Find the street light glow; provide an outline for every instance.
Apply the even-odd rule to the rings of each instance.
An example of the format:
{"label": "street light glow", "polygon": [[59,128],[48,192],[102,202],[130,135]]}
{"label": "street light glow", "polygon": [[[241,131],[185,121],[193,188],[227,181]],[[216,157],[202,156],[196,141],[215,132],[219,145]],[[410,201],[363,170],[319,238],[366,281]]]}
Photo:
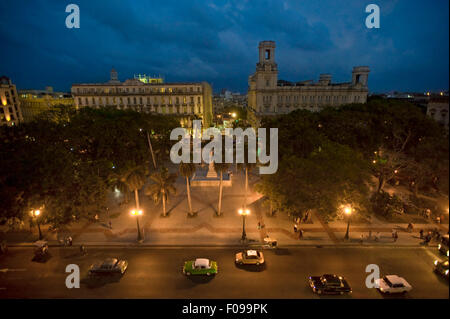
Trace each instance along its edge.
{"label": "street light glow", "polygon": [[351,207],[345,207],[344,211],[345,213],[345,214],[349,215],[353,212],[352,211]]}

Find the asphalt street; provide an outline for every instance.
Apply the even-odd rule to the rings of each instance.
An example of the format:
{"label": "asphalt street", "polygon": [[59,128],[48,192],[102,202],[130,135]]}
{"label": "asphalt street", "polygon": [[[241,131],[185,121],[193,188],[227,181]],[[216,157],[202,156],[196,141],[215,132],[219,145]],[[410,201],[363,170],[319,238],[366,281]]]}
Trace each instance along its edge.
{"label": "asphalt street", "polygon": [[[240,249],[224,248],[115,248],[110,247],[96,248],[90,247],[87,256],[80,256],[76,247],[56,248],[50,247],[51,258],[44,263],[32,262],[33,248],[10,248],[6,256],[0,256],[0,298],[184,298],[284,298],[288,299],[321,298],[449,298],[449,289],[448,282],[433,272],[433,260],[445,258],[434,248],[369,247],[280,248],[273,250],[263,250],[267,264],[260,269],[251,267],[237,267],[234,262],[234,255]],[[384,296],[375,289],[365,287],[366,275],[365,269],[368,264],[376,264],[380,267],[381,275],[396,274],[405,278],[413,287],[412,292],[399,296]],[[313,294],[308,284],[308,276],[333,273],[344,276],[353,288],[352,295],[334,296],[318,296]],[[130,265],[124,276],[104,276],[91,280],[87,275],[88,268],[93,263],[107,257],[115,257],[127,259]],[[187,277],[182,274],[183,262],[198,257],[203,257],[218,261],[219,273],[213,277]],[[81,288],[68,289],[65,284],[67,274],[65,270],[68,264],[78,264],[81,272]]]}

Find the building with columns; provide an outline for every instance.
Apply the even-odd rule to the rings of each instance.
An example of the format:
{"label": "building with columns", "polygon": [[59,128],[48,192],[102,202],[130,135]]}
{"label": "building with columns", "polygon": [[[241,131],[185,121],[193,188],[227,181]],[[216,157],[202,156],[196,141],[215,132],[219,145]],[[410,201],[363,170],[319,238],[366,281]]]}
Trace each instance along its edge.
{"label": "building with columns", "polygon": [[278,79],[278,70],[275,58],[275,41],[263,41],[259,43],[259,61],[256,65],[256,72],[249,77],[248,100],[248,106],[258,115],[270,115],[285,114],[298,109],[304,109],[312,111],[318,111],[327,106],[339,106],[344,104],[357,103],[366,103],[368,92],[368,81],[369,67],[365,66],[354,67],[352,73],[352,78],[351,82],[341,83],[332,83],[332,76],[329,74],[321,74],[318,83],[311,80],[296,82],[290,82]]}
{"label": "building with columns", "polygon": [[140,112],[172,115],[180,117],[180,124],[185,127],[190,127],[192,118],[197,118],[202,119],[203,125],[210,126],[212,119],[212,90],[210,85],[205,82],[173,83],[164,83],[163,78],[152,79],[148,77],[137,77],[120,82],[116,71],[112,68],[111,73],[110,81],[105,83],[73,84],[71,91],[77,108],[89,106],[95,108],[111,106],[124,110],[129,109]]}
{"label": "building with columns", "polygon": [[20,103],[17,92],[16,87],[9,78],[5,76],[1,76],[0,79],[0,125],[7,125],[9,126],[16,125],[22,122],[23,120]]}

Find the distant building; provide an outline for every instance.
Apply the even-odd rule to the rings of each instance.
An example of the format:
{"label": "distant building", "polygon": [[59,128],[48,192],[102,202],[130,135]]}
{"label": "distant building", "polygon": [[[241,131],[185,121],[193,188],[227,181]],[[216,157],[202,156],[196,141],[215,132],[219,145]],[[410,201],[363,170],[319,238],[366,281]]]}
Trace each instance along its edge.
{"label": "distant building", "polygon": [[427,116],[433,118],[437,122],[444,126],[448,131],[449,125],[449,96],[437,96],[435,97],[431,97],[428,103],[427,108]]}
{"label": "distant building", "polygon": [[162,78],[151,78],[145,76],[140,76],[120,82],[117,76],[117,72],[113,69],[111,72],[111,80],[105,83],[73,84],[71,90],[75,100],[75,104],[77,108],[90,106],[96,108],[110,106],[125,110],[130,109],[140,112],[172,115],[180,117],[180,125],[190,127],[192,118],[201,118],[204,125],[210,125],[212,118],[212,90],[210,85],[205,82],[173,83],[164,83]]}
{"label": "distant building", "polygon": [[18,124],[23,121],[19,98],[18,97],[16,87],[7,76],[0,76],[0,98],[1,102],[0,109],[0,125],[8,125],[10,126]]}
{"label": "distant building", "polygon": [[35,117],[44,112],[52,109],[56,106],[64,105],[65,106],[75,107],[73,98],[71,93],[65,92],[54,92],[52,87],[48,86],[43,90],[19,90],[19,99],[21,103],[22,114],[25,122],[32,121]]}
{"label": "distant building", "polygon": [[290,82],[278,79],[278,73],[277,64],[275,61],[275,42],[271,41],[263,41],[259,43],[259,61],[256,65],[256,72],[249,77],[248,102],[248,106],[255,111],[257,115],[268,115],[285,114],[297,109],[306,109],[312,111],[317,111],[326,106],[336,106],[353,103],[366,103],[368,92],[368,81],[369,67],[365,66],[354,67],[352,73],[352,81],[345,83],[331,83],[331,74],[321,74],[319,80],[316,84],[311,80],[299,82]]}

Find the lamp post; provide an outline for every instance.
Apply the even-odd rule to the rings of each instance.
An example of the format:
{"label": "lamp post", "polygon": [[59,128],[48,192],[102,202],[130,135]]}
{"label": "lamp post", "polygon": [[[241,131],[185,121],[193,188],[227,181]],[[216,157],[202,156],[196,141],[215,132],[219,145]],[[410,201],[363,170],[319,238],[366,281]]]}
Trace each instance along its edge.
{"label": "lamp post", "polygon": [[346,240],[350,239],[349,238],[349,232],[350,220],[352,212],[352,208],[349,206],[348,206],[344,208],[344,213],[348,216],[348,220],[346,232],[344,238]]}
{"label": "lamp post", "polygon": [[31,213],[32,217],[35,218],[37,224],[39,235],[39,240],[43,239],[42,238],[42,235],[40,227],[39,218],[38,218],[41,212],[39,211],[41,210],[32,210]]}
{"label": "lamp post", "polygon": [[248,209],[239,209],[238,212],[243,218],[243,222],[242,235],[241,240],[244,241],[246,240],[245,223],[246,216],[250,214],[250,210]]}
{"label": "lamp post", "polygon": [[137,239],[140,243],[142,240],[142,236],[139,223],[139,216],[143,214],[143,211],[139,209],[139,210],[134,209],[131,211],[131,215],[134,216],[135,216],[137,224],[137,231],[138,235]]}

